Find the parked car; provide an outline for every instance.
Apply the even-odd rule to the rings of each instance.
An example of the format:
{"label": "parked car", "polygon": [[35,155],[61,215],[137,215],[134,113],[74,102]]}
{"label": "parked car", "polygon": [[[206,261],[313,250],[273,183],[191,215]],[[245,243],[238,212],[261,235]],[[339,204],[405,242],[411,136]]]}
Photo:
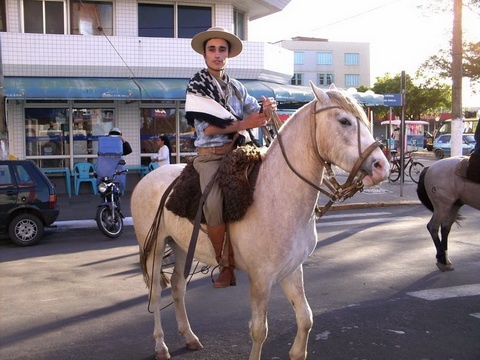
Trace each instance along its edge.
{"label": "parked car", "polygon": [[31,161],[25,160],[0,160],[0,234],[7,234],[14,243],[20,246],[29,246],[37,244],[40,240],[44,233],[44,228],[50,225],[57,219],[59,212],[55,190],[53,185],[36,164]]}
{"label": "parked car", "polygon": [[[438,159],[442,159],[443,157],[451,155],[451,134],[442,134],[436,138],[433,145],[435,157]],[[462,134],[462,155],[469,155],[474,149],[476,143],[473,134]]]}

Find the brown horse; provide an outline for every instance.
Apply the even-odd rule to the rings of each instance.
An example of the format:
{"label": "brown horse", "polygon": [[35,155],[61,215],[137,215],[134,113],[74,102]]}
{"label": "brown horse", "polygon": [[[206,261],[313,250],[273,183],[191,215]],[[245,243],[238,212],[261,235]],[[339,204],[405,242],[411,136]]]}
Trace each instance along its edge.
{"label": "brown horse", "polygon": [[[306,359],[307,343],[312,324],[312,313],[305,295],[302,264],[314,250],[317,242],[315,210],[326,164],[334,164],[348,172],[368,174],[363,180],[366,186],[376,184],[386,179],[389,172],[389,163],[371,135],[365,113],[356,101],[337,90],[324,91],[312,86],[316,99],[299,109],[283,126],[264,154],[255,188],[254,201],[242,219],[228,225],[237,268],[248,274],[252,315],[250,329],[252,344],[249,360],[260,360],[262,347],[267,335],[267,307],[272,286],[276,281],[280,283],[296,314],[297,333],[289,354],[291,359]],[[186,281],[183,274],[187,250],[193,227],[189,221],[165,210],[157,226],[158,233],[152,247],[144,245],[157,213],[162,194],[183,169],[181,165],[166,165],[150,173],[139,182],[132,195],[131,208],[135,231],[140,247],[141,257],[145,259],[144,272],[150,291],[150,300],[153,307],[155,323],[153,335],[156,341],[155,350],[157,360],[170,359],[170,353],[164,341],[160,310],[161,284],[160,271],[165,247],[168,243],[175,255],[175,267],[171,279],[178,331],[185,338],[187,349],[201,349],[202,345],[190,326],[185,307]],[[207,235],[200,232],[194,257],[205,264],[216,265],[215,254]]]}
{"label": "brown horse", "polygon": [[[468,205],[480,211],[480,184],[468,180],[463,176],[457,175],[457,167],[466,157],[452,157],[439,160],[432,165],[424,169],[420,176],[417,191],[418,196],[420,200],[433,214],[427,225],[427,228],[432,238],[436,248],[437,267],[442,271],[454,270],[453,264],[448,257],[448,237],[453,223],[460,221],[459,212],[460,208],[464,205]],[[441,240],[439,236],[440,229]]]}

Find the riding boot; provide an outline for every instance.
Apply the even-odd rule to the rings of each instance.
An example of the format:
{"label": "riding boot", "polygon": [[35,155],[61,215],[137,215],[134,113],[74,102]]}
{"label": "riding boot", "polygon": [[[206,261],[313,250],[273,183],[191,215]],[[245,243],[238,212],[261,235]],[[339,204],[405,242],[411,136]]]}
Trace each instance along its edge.
{"label": "riding boot", "polygon": [[219,278],[215,281],[213,286],[216,288],[222,288],[227,287],[231,285],[236,285],[235,277],[233,271],[234,268],[233,263],[233,252],[230,245],[228,248],[228,262],[231,262],[231,264],[225,264],[222,258],[222,253],[224,244],[225,236],[225,223],[214,227],[207,226],[208,235],[213,246],[215,253],[216,259],[221,267],[221,272]]}
{"label": "riding boot", "polygon": [[214,226],[207,226],[207,230],[209,238],[213,246],[215,252],[215,256],[218,263],[221,265],[222,259],[222,252],[224,243],[225,235],[225,224],[220,224],[222,225]]}
{"label": "riding boot", "polygon": [[221,268],[220,274],[216,281],[214,282],[213,286],[216,288],[224,288],[230,286],[236,286],[236,279],[234,271],[234,258],[233,249],[230,243],[225,243],[225,250],[228,251],[228,264],[224,264]]}

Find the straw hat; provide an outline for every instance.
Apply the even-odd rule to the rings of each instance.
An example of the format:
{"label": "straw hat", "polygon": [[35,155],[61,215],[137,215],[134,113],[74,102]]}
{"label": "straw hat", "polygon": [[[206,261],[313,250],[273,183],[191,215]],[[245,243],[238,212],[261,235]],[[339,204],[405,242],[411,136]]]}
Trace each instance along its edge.
{"label": "straw hat", "polygon": [[243,46],[242,41],[235,35],[231,33],[220,27],[212,27],[207,30],[197,34],[192,38],[191,45],[194,50],[199,54],[204,55],[204,45],[207,40],[214,38],[218,38],[226,40],[230,45],[228,58],[232,58],[238,55],[242,52]]}

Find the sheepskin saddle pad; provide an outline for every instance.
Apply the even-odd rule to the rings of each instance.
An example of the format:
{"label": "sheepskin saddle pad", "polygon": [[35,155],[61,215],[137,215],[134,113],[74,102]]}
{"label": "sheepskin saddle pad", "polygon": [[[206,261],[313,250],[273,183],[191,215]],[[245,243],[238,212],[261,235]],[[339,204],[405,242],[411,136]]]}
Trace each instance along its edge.
{"label": "sheepskin saddle pad", "polygon": [[[224,158],[219,168],[217,178],[224,195],[224,220],[228,223],[240,220],[253,202],[253,195],[256,181],[261,163],[261,153],[260,148],[248,145],[233,149]],[[179,216],[194,221],[198,209],[201,196],[201,192],[199,176],[193,165],[193,158],[191,158],[177,180],[166,203],[166,208],[170,211]],[[202,213],[202,223],[205,223],[205,219]]]}

